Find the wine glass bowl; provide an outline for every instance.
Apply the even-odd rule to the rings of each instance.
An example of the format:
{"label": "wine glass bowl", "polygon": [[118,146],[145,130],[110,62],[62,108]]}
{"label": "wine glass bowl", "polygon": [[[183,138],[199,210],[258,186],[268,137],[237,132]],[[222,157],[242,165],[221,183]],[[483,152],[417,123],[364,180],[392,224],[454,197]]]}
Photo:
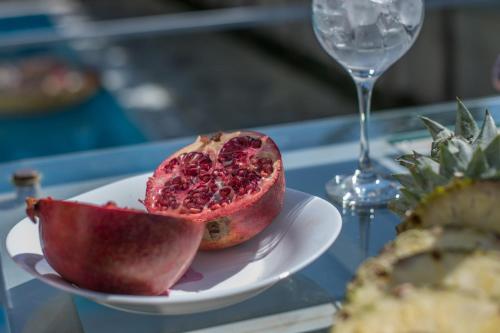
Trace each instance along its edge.
{"label": "wine glass bowl", "polygon": [[331,198],[345,205],[356,207],[371,207],[382,206],[398,195],[398,185],[373,171],[369,155],[369,142],[368,127],[372,89],[378,77],[409,50],[419,34],[424,15],[424,0],[313,0],[313,26],[317,39],[328,54],[337,61],[349,72],[357,87],[361,126],[360,141],[361,149],[358,167],[353,176],[337,176],[326,184],[326,189]]}
{"label": "wine glass bowl", "polygon": [[423,0],[313,0],[313,27],[318,39],[325,50],[353,75],[363,72],[371,76],[376,76],[381,74],[405,53],[411,46],[415,40],[420,30],[423,17]]}

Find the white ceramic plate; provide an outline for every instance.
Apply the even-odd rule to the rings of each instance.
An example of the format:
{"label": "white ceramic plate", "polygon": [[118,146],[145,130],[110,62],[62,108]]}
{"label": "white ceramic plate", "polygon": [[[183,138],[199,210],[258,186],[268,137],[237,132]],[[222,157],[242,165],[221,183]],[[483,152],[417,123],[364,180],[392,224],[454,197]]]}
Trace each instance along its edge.
{"label": "white ceramic plate", "polygon": [[[61,279],[44,259],[39,240],[38,226],[27,219],[23,219],[11,229],[6,240],[7,249],[13,260],[35,277],[52,286],[73,294],[85,297],[104,305],[123,310],[136,312],[164,314],[180,314],[200,312],[219,308],[240,302],[261,292],[280,280],[310,264],[330,247],[339,234],[341,227],[341,217],[337,209],[327,201],[295,190],[286,189],[284,210],[269,227],[253,239],[237,247],[215,252],[200,252],[196,257],[185,279],[173,287],[168,296],[133,296],[101,293],[79,288]],[[118,205],[133,208],[144,209],[137,199],[144,197],[145,185],[148,174],[126,179],[91,191],[71,199],[89,203],[102,204],[110,200],[115,201]]]}

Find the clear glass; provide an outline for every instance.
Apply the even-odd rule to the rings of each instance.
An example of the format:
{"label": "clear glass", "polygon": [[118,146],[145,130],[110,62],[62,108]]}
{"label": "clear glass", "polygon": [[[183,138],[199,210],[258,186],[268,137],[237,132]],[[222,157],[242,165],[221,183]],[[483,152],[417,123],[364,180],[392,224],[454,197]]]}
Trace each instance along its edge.
{"label": "clear glass", "polygon": [[331,198],[345,206],[358,207],[377,207],[386,205],[389,201],[398,195],[398,184],[374,172],[370,158],[369,137],[369,123],[371,98],[373,87],[379,76],[405,53],[412,45],[419,33],[424,17],[424,0],[313,0],[313,25],[315,33],[322,46],[332,58],[336,59],[351,75],[357,87],[360,117],[360,151],[358,168],[353,175],[337,176],[326,184],[326,189]]}

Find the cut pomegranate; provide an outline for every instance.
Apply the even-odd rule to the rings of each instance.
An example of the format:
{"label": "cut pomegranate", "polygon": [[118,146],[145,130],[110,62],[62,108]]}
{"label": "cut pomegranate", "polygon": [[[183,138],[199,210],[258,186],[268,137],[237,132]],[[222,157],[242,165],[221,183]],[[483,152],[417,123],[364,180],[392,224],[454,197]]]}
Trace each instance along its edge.
{"label": "cut pomegranate", "polygon": [[265,135],[257,132],[243,131],[245,132],[219,133],[211,137],[201,136],[192,144],[175,153],[164,161],[157,169],[147,183],[145,206],[151,212],[183,217],[196,221],[206,222],[206,228],[200,248],[204,250],[225,248],[239,244],[253,237],[269,225],[282,209],[285,189],[285,180],[280,152],[273,140]]}
{"label": "cut pomegranate", "polygon": [[46,259],[53,269],[65,279],[81,287],[97,291],[112,293],[146,295],[160,295],[170,288],[185,273],[192,261],[199,246],[204,230],[204,223],[195,223],[186,219],[176,218],[129,209],[121,209],[111,202],[103,206],[47,199],[31,199],[27,200],[27,214],[34,221],[39,221],[42,248]]}

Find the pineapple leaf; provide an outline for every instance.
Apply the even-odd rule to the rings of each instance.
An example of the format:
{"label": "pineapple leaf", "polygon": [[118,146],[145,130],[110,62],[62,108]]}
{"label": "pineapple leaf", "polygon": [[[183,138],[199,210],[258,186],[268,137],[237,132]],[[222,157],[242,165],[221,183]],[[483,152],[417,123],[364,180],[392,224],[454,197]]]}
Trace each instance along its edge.
{"label": "pineapple leaf", "polygon": [[445,139],[437,141],[433,141],[431,147],[431,158],[436,161],[439,162],[440,149],[441,145],[446,143],[447,141],[451,139],[452,138],[447,138],[449,139]]}
{"label": "pineapple leaf", "polygon": [[404,184],[402,181],[402,184],[406,189],[419,196],[422,196],[429,192],[433,191],[434,187],[440,186],[445,184],[449,181],[444,177],[435,172],[431,166],[427,165],[422,167],[420,166],[414,168],[410,171],[412,175],[406,175],[411,177],[411,182],[406,179]]}
{"label": "pineapple leaf", "polygon": [[495,169],[495,173],[490,176],[489,179],[492,180],[500,180],[500,171],[496,170]]}
{"label": "pineapple leaf", "polygon": [[439,163],[435,161],[427,156],[419,154],[415,152],[412,154],[405,155],[399,158],[400,163],[406,167],[410,172],[410,174],[398,174],[393,176],[405,187],[407,191],[410,191],[417,196],[421,196],[428,192],[433,190],[437,186],[443,185],[447,183],[447,179],[439,174]]}
{"label": "pineapple leaf", "polygon": [[452,153],[457,156],[458,160],[465,166],[469,163],[472,158],[473,152],[474,151],[470,144],[462,139],[458,138],[453,138],[445,143],[445,149],[448,149]]}
{"label": "pineapple leaf", "polygon": [[491,168],[481,174],[481,179],[488,180],[500,180],[500,171],[494,168]]}
{"label": "pineapple leaf", "polygon": [[416,186],[413,178],[412,175],[408,174],[394,174],[393,176],[396,180],[400,182],[401,185],[405,187],[412,188]]}
{"label": "pineapple leaf", "polygon": [[414,151],[413,153],[403,155],[397,158],[396,161],[400,163],[400,165],[410,170],[414,168],[418,165],[421,164],[421,159],[425,156]]}
{"label": "pineapple leaf", "polygon": [[485,173],[489,170],[488,160],[487,162],[486,156],[481,148],[477,148],[473,155],[473,156],[465,172],[465,176],[472,179],[479,179]]}
{"label": "pineapple leaf", "polygon": [[473,152],[472,147],[461,139],[457,138],[454,138],[442,144],[440,150],[440,170],[439,174],[445,177],[450,178],[455,176],[459,176],[463,175],[467,168],[472,158]]}
{"label": "pineapple leaf", "polygon": [[401,193],[401,200],[409,207],[413,207],[419,203],[421,198],[419,195],[406,188],[402,188],[400,189]]}
{"label": "pineapple leaf", "polygon": [[406,154],[397,158],[396,161],[402,166],[408,169],[409,169],[415,166],[416,164],[415,155],[413,154]]}
{"label": "pineapple leaf", "polygon": [[423,178],[425,182],[425,186],[423,187],[426,192],[430,192],[434,190],[434,188],[447,184],[449,180],[445,177],[441,175],[437,172],[430,168],[425,168],[423,169],[422,170],[422,178]]}
{"label": "pineapple leaf", "polygon": [[492,140],[498,135],[498,131],[495,122],[490,113],[486,109],[485,118],[480,131],[474,143],[475,146],[478,146],[484,149],[489,145]]}
{"label": "pineapple leaf", "polygon": [[429,131],[434,141],[439,140],[441,140],[449,138],[453,136],[453,132],[444,126],[433,120],[429,118],[423,116],[419,118],[421,119],[421,120]]}
{"label": "pineapple leaf", "polygon": [[454,175],[456,170],[455,166],[457,163],[455,156],[445,149],[443,149],[440,153],[440,174],[448,178],[452,178]]}
{"label": "pineapple leaf", "polygon": [[439,163],[427,156],[423,155],[418,155],[416,162],[419,169],[429,169],[434,172],[438,174],[439,172]]}
{"label": "pineapple leaf", "polygon": [[500,135],[497,135],[490,143],[486,148],[484,152],[489,165],[493,168],[497,170],[500,169]]}
{"label": "pineapple leaf", "polygon": [[463,104],[461,100],[457,98],[457,112],[455,128],[455,135],[465,138],[467,140],[471,140],[479,134],[479,130],[477,125],[472,115],[465,105]]}
{"label": "pineapple leaf", "polygon": [[403,199],[399,198],[400,199],[395,199],[389,202],[389,209],[397,214],[401,217],[403,217],[406,215],[405,214],[410,207],[407,203],[405,203]]}

